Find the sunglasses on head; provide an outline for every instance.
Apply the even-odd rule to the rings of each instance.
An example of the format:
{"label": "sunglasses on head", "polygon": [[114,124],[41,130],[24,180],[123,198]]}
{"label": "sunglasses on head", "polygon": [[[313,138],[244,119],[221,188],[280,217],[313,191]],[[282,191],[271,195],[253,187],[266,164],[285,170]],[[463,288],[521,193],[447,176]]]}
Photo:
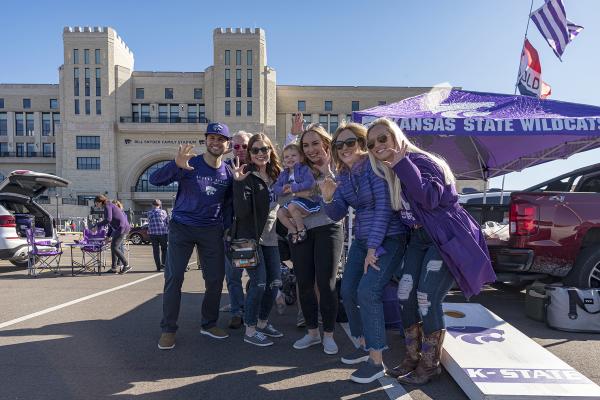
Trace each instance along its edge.
{"label": "sunglasses on head", "polygon": [[270,147],[252,147],[251,150],[250,150],[252,154],[256,155],[260,153],[266,154],[271,150]]}
{"label": "sunglasses on head", "polygon": [[232,147],[236,150],[239,150],[240,148],[245,150],[248,147],[247,144],[236,144]]}
{"label": "sunglasses on head", "polygon": [[336,150],[342,150],[344,146],[344,145],[349,148],[353,148],[357,145],[358,138],[347,138],[349,139],[336,141],[333,144]]}
{"label": "sunglasses on head", "polygon": [[[381,144],[387,143],[388,139],[388,135],[386,134],[382,134],[378,136],[377,135],[376,141]],[[375,146],[376,145],[375,140],[369,140],[367,143],[367,148],[370,150],[372,150]]]}

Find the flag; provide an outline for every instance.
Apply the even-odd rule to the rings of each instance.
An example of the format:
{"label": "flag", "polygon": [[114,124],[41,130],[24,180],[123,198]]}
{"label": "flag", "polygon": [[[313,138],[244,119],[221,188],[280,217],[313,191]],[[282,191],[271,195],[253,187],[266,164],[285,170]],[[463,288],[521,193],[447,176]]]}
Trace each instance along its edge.
{"label": "flag", "polygon": [[542,35],[546,40],[557,56],[560,59],[565,50],[566,46],[576,37],[583,27],[575,24],[567,20],[564,6],[561,0],[547,0],[545,4],[531,14],[530,16]]}
{"label": "flag", "polygon": [[531,96],[539,97],[543,99],[548,97],[551,93],[551,87],[542,81],[541,72],[541,66],[537,50],[533,47],[527,39],[525,39],[521,56],[521,61],[519,71],[519,76],[518,87],[521,94]]}

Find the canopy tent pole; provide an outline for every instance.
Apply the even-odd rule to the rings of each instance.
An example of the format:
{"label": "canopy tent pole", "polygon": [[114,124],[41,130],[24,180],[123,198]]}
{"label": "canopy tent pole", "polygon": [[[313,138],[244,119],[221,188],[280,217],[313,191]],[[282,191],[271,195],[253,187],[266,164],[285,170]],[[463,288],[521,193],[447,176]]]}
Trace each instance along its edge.
{"label": "canopy tent pole", "polygon": [[482,177],[484,181],[484,189],[483,204],[486,204],[487,192],[488,175],[489,175],[488,171],[488,167],[485,164],[478,148],[472,136],[469,136],[469,139],[471,142],[476,151],[480,167]]}
{"label": "canopy tent pole", "polygon": [[504,174],[502,178],[501,192],[500,195],[500,204],[503,204],[503,200],[505,184],[505,180],[506,174]]}

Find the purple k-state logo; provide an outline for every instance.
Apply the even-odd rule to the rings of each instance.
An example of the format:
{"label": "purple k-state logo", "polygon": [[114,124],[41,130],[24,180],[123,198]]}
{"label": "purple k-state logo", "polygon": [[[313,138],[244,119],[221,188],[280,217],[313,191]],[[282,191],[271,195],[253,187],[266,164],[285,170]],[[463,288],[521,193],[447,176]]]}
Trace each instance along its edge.
{"label": "purple k-state logo", "polygon": [[479,345],[494,341],[497,342],[501,342],[505,340],[503,336],[505,332],[503,330],[497,329],[474,326],[456,326],[452,327],[447,327],[447,331],[455,338],[459,338],[467,343]]}

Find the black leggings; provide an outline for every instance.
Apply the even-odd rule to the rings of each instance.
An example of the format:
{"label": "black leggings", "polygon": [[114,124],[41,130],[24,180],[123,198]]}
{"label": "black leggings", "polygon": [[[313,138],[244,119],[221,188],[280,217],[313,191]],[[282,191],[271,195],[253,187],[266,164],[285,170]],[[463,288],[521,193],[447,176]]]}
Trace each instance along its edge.
{"label": "black leggings", "polygon": [[111,264],[112,268],[116,268],[117,262],[117,258],[120,260],[123,266],[127,266],[128,263],[122,249],[123,240],[125,239],[126,233],[123,233],[119,235],[112,237],[111,246]]}
{"label": "black leggings", "polygon": [[324,332],[333,332],[337,316],[338,300],[336,289],[336,276],[343,246],[343,232],[341,224],[331,224],[314,228],[307,230],[307,240],[291,246],[292,259],[299,289],[300,304],[309,330],[318,328],[318,312],[319,306],[314,288],[315,277],[320,294],[320,307],[323,323]]}

